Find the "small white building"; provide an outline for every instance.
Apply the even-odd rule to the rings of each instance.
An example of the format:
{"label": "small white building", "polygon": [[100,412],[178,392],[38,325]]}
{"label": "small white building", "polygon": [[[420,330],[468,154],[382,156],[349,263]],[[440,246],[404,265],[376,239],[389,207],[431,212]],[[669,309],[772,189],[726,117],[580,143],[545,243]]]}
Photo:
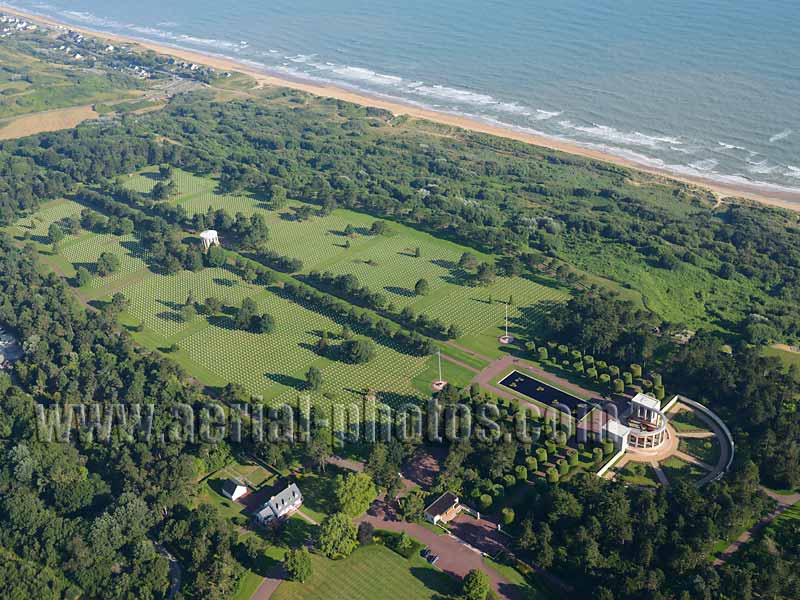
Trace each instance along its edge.
{"label": "small white building", "polygon": [[219,246],[220,244],[218,236],[218,232],[215,230],[206,230],[200,233],[200,237],[203,243],[204,250],[207,250],[213,245]]}
{"label": "small white building", "polygon": [[223,485],[222,491],[224,496],[234,501],[236,501],[248,493],[248,488],[244,483],[237,479],[229,478]]}
{"label": "small white building", "polygon": [[254,517],[262,524],[266,524],[289,516],[295,512],[302,505],[303,499],[302,495],[296,484],[292,483],[276,495],[272,496],[258,511]]}
{"label": "small white building", "polygon": [[606,438],[614,443],[615,448],[618,450],[627,450],[630,433],[631,429],[618,421],[610,418],[605,424],[603,428],[603,432]]}
{"label": "small white building", "polygon": [[459,502],[459,498],[452,492],[445,492],[424,510],[424,518],[431,523],[435,525],[441,523],[446,523],[454,518],[460,511],[462,507]]}

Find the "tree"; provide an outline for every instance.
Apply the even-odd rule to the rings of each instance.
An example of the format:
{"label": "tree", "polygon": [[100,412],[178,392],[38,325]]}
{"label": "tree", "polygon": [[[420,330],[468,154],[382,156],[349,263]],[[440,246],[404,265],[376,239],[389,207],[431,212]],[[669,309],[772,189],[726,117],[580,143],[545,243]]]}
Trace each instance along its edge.
{"label": "tree", "polygon": [[373,222],[370,229],[370,233],[373,235],[380,235],[386,232],[387,228],[386,222],[378,220],[378,221]]}
{"label": "tree", "polygon": [[89,271],[86,267],[81,266],[77,269],[76,274],[76,281],[77,287],[83,287],[89,284],[91,280],[91,275]]}
{"label": "tree", "polygon": [[55,223],[51,223],[48,229],[48,240],[53,244],[57,244],[64,239],[65,235],[62,229],[59,224],[54,222]]}
{"label": "tree", "polygon": [[102,252],[99,256],[97,261],[96,268],[97,273],[102,277],[117,271],[120,265],[120,260],[117,255],[109,252]]}
{"label": "tree", "polygon": [[359,524],[358,529],[357,538],[360,545],[365,545],[371,543],[374,535],[374,526],[369,521],[363,521]]}
{"label": "tree", "polygon": [[323,378],[321,370],[315,366],[311,366],[308,370],[306,374],[306,383],[308,388],[313,391],[318,391],[322,387],[323,383]]}
{"label": "tree", "polygon": [[221,311],[223,306],[222,301],[215,297],[207,297],[204,302],[203,306],[203,310],[206,314],[211,315],[217,314]]}
{"label": "tree", "polygon": [[319,529],[318,544],[319,550],[326,556],[331,559],[349,556],[358,545],[357,536],[357,529],[351,519],[347,514],[340,512],[329,516],[322,522]]}
{"label": "tree", "polygon": [[264,334],[274,332],[275,324],[274,317],[268,313],[263,313],[265,314],[251,316],[249,330],[254,333]]}
{"label": "tree", "polygon": [[312,569],[311,555],[305,547],[291,550],[287,553],[284,563],[284,567],[289,574],[292,580],[302,583],[310,576]]}
{"label": "tree", "polygon": [[496,274],[494,265],[484,262],[479,265],[477,270],[476,279],[480,285],[488,285],[495,281]]}
{"label": "tree", "polygon": [[344,361],[353,364],[362,364],[371,361],[376,355],[375,345],[371,340],[363,338],[346,340],[342,345],[342,357]]}
{"label": "tree", "polygon": [[355,517],[365,512],[377,494],[375,486],[370,476],[365,473],[349,473],[343,476],[341,475],[337,476],[335,483],[335,493],[340,511],[352,517]]}
{"label": "tree", "polygon": [[285,207],[287,200],[287,194],[286,189],[279,185],[273,185],[271,188],[271,193],[270,202],[272,210],[279,210]]}
{"label": "tree", "polygon": [[196,310],[194,304],[188,304],[188,303],[181,307],[180,312],[181,320],[185,322],[189,322],[193,320],[196,315]]}
{"label": "tree", "polygon": [[429,284],[427,280],[423,278],[418,280],[415,285],[415,294],[418,296],[423,296],[428,294],[430,288]]}
{"label": "tree", "polygon": [[249,329],[253,318],[256,314],[257,306],[255,302],[252,298],[247,297],[242,300],[242,303],[236,314],[234,321],[234,326],[238,329]]}
{"label": "tree", "polygon": [[414,256],[417,258],[421,257],[421,250],[419,246],[416,246],[414,252]]}
{"label": "tree", "polygon": [[464,252],[461,256],[458,265],[460,269],[465,270],[471,270],[477,267],[478,263],[477,259],[472,253],[468,252]]}
{"label": "tree", "polygon": [[205,255],[205,260],[206,264],[210,267],[220,267],[224,265],[226,260],[225,251],[219,246],[210,246]]}
{"label": "tree", "polygon": [[485,600],[489,594],[491,589],[491,583],[489,577],[482,571],[477,569],[473,569],[464,577],[462,589],[465,600]]}

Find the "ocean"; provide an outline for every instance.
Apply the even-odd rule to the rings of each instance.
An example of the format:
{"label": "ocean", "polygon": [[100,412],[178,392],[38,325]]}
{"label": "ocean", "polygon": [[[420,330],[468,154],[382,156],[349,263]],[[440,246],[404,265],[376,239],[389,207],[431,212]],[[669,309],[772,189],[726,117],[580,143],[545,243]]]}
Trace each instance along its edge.
{"label": "ocean", "polygon": [[75,25],[234,58],[281,76],[309,79],[567,141],[632,160],[640,164],[731,185],[746,184],[768,191],[800,192],[800,3],[796,0],[561,0],[555,3],[542,0],[402,0],[138,0],[132,3],[115,0],[14,0],[8,4]]}

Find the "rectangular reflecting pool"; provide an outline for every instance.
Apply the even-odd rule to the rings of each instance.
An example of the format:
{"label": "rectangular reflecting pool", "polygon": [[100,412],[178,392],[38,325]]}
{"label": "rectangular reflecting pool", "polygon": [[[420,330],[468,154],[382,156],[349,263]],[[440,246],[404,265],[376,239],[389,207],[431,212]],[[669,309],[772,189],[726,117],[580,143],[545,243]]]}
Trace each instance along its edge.
{"label": "rectangular reflecting pool", "polygon": [[590,403],[565,392],[550,385],[518,371],[514,370],[500,381],[500,385],[529,398],[547,407],[551,407],[554,401],[559,404],[558,410],[571,416],[580,418],[578,411],[579,405],[589,405]]}

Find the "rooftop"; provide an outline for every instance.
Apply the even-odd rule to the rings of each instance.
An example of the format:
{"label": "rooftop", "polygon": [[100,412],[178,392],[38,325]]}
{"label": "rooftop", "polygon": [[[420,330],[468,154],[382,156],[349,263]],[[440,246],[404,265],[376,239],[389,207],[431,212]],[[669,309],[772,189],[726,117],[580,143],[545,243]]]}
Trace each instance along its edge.
{"label": "rooftop", "polygon": [[445,492],[425,509],[425,513],[434,516],[440,516],[444,514],[456,504],[458,503],[458,498],[453,492]]}

